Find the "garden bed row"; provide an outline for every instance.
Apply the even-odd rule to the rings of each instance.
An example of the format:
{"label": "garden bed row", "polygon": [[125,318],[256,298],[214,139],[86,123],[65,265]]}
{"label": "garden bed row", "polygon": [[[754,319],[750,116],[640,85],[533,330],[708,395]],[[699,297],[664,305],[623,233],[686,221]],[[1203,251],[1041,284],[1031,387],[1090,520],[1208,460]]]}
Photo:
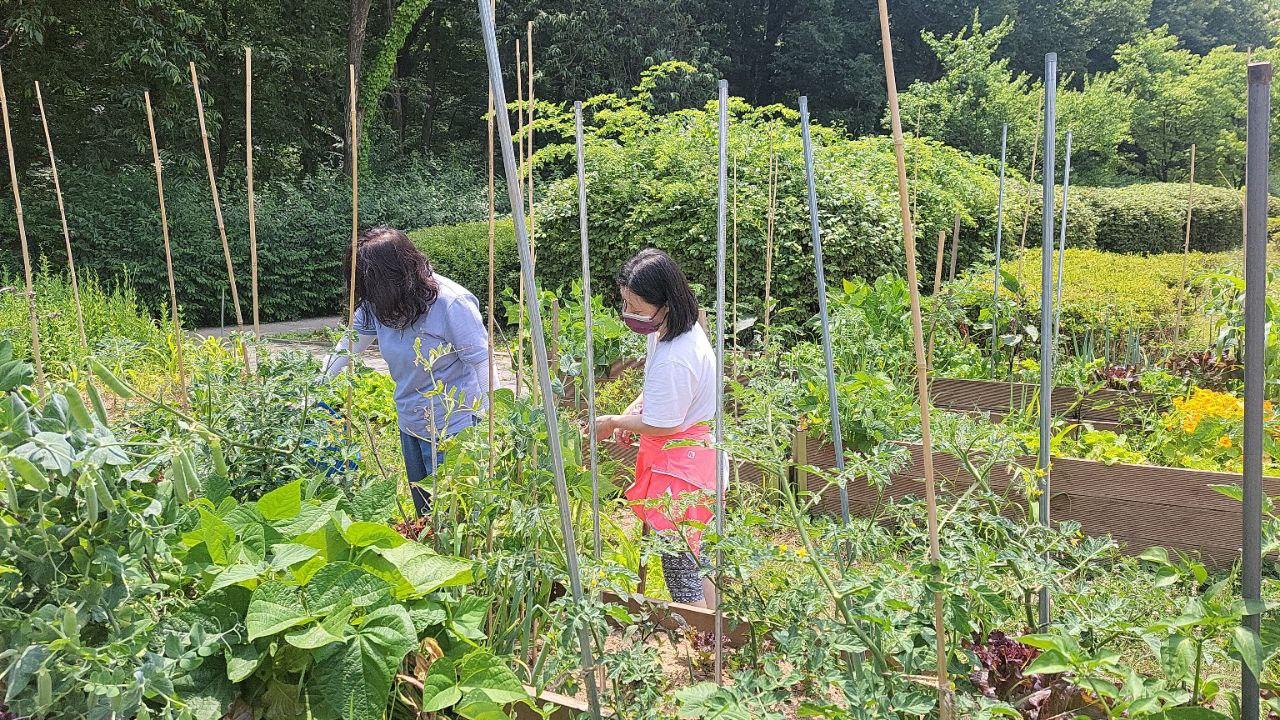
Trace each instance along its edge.
{"label": "garden bed row", "polygon": [[[1113,464],[1067,458],[1055,458],[1051,470],[1050,511],[1052,521],[1077,521],[1087,536],[1111,535],[1126,552],[1137,553],[1154,546],[1201,553],[1204,559],[1216,565],[1231,564],[1239,555],[1242,531],[1241,504],[1213,489],[1213,485],[1239,485],[1239,474],[1141,465]],[[882,490],[858,482],[847,485],[851,513],[868,516],[889,500],[923,493],[923,445],[903,442],[913,456],[909,467],[892,475],[889,485]],[[796,465],[834,468],[834,445],[822,440],[806,436],[796,438],[793,447]],[[953,492],[963,492],[973,481],[956,457],[947,453],[932,453],[936,480],[949,486]],[[797,487],[821,495],[814,512],[835,515],[840,513],[838,493],[831,487],[812,487],[805,473],[797,472]],[[997,492],[1004,493],[1012,483],[1025,482],[1006,466],[996,466],[990,473],[990,486]],[[1268,496],[1280,494],[1280,477],[1265,477],[1263,490]],[[1019,457],[1016,464],[1028,470],[1035,467],[1036,457]],[[1015,488],[1008,496],[1021,499],[1021,491]]]}
{"label": "garden bed row", "polygon": [[[1039,386],[1034,384],[1003,381],[936,378],[930,382],[930,398],[932,406],[942,409],[970,413],[988,413],[999,417],[1028,408],[1037,402]],[[1054,387],[1051,396],[1051,404],[1056,416],[1083,423],[1087,423],[1100,430],[1116,430],[1125,427],[1128,413],[1161,405],[1161,398],[1155,394],[1102,389],[1083,394],[1071,387]]]}
{"label": "garden bed row", "polygon": [[[1144,465],[1114,464],[1071,458],[1053,459],[1050,507],[1053,521],[1077,521],[1088,536],[1110,535],[1128,552],[1136,553],[1152,546],[1199,552],[1214,564],[1231,563],[1238,556],[1241,539],[1240,504],[1214,490],[1212,486],[1239,484],[1239,474]],[[942,409],[999,416],[1025,408],[1036,401],[1038,387],[1032,384],[977,380],[934,379],[932,386],[932,403]],[[1161,401],[1157,395],[1101,389],[1083,396],[1074,389],[1059,387],[1052,394],[1055,409],[1067,410],[1066,417],[1104,429],[1122,428],[1127,411],[1155,406]],[[904,442],[914,455],[912,465],[895,474],[884,491],[857,482],[849,485],[850,511],[857,515],[872,515],[887,501],[923,492],[922,446]],[[836,463],[833,445],[807,435],[794,438],[792,450],[794,465],[833,469]],[[934,452],[936,477],[960,493],[972,482],[956,458],[946,453]],[[600,444],[606,456],[626,467],[635,466],[636,446],[607,442]],[[734,466],[734,480],[764,485],[766,475],[755,465],[737,461]],[[1015,480],[1010,468],[996,467],[991,474],[992,489],[1003,494]],[[814,512],[839,514],[838,492],[823,492]],[[812,487],[805,473],[796,471],[789,480],[802,490],[818,492],[825,488]],[[1280,478],[1265,478],[1264,488],[1268,495],[1280,495]],[[1016,463],[1027,470],[1035,467],[1035,457],[1021,457]],[[1023,497],[1017,488],[1009,496]]]}

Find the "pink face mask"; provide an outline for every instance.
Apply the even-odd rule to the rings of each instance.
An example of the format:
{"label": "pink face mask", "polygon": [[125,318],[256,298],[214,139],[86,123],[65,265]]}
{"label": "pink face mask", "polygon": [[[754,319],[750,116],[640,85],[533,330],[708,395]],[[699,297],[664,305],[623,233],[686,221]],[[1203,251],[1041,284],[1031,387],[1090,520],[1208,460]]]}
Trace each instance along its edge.
{"label": "pink face mask", "polygon": [[656,320],[656,315],[645,316],[631,313],[623,312],[622,318],[626,325],[634,332],[644,335],[652,334],[658,330],[662,323]]}

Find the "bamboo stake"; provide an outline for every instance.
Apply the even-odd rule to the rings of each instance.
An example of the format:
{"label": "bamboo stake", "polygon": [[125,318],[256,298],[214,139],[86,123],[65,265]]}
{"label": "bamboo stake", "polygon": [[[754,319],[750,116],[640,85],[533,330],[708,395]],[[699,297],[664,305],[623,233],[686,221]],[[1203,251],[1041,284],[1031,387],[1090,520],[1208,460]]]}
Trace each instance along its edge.
{"label": "bamboo stake", "polygon": [[950,255],[950,261],[948,277],[949,282],[955,280],[957,266],[958,246],[958,242],[960,231],[960,224],[961,218],[959,213],[956,213],[954,217]]}
{"label": "bamboo stake", "polygon": [[[515,74],[517,94],[517,142],[518,182],[523,184],[525,161],[525,117],[522,74],[523,65],[521,58],[520,41],[518,38],[515,42]],[[522,280],[518,291],[519,303],[519,312],[517,320],[516,382],[515,395],[519,397],[521,384],[523,380],[523,336],[524,330],[525,284]],[[526,270],[522,267],[521,271],[522,277]],[[532,240],[530,250],[532,260]]]}
{"label": "bamboo stake", "polygon": [[732,337],[734,351],[735,369],[736,374],[737,352],[739,348],[738,329],[738,173],[736,152],[733,157],[732,227],[732,326],[733,330]]}
{"label": "bamboo stake", "polygon": [[588,412],[589,460],[592,494],[593,559],[599,564],[601,557],[600,496],[598,460],[598,443],[594,429],[596,421],[596,400],[594,366],[592,304],[588,227],[584,140],[582,117],[582,102],[574,102],[576,160],[581,258],[583,281],[585,355],[583,375],[586,387]]}
{"label": "bamboo stake", "polygon": [[1025,253],[1030,211],[1035,188],[1034,178],[1036,166],[1037,154],[1039,147],[1039,138],[1043,121],[1043,97],[1038,101],[1037,118],[1037,128],[1033,143],[1033,147],[1030,170],[1026,180],[1028,188],[1020,239],[1017,278],[1020,293],[1022,292],[1023,274],[1023,257]]}
{"label": "bamboo stake", "polygon": [[246,176],[248,203],[248,221],[251,269],[251,278],[252,316],[255,339],[261,339],[259,310],[258,266],[253,169],[252,105],[252,71],[251,48],[245,46],[245,110],[246,142]]}
{"label": "bamboo stake", "polygon": [[1195,172],[1196,146],[1193,142],[1190,151],[1190,167],[1187,198],[1187,206],[1182,263],[1180,277],[1177,310],[1175,320],[1174,339],[1175,343],[1180,339],[1181,325],[1186,289],[1186,278],[1188,267],[1189,246],[1191,234]]}
{"label": "bamboo stake", "polygon": [[[716,352],[716,412],[715,416],[716,488],[715,530],[718,536],[724,536],[724,527],[726,476],[726,457],[723,450],[725,425],[723,409],[724,391],[724,340],[726,332],[724,320],[726,239],[726,212],[728,130],[728,81],[721,78],[718,85],[718,180],[716,310],[717,323]],[[715,671],[717,685],[723,685],[723,598],[717,598],[714,617]],[[723,587],[723,551],[717,548],[715,568],[717,588]]]}
{"label": "bamboo stake", "polygon": [[[911,219],[905,163],[905,154],[892,53],[887,0],[878,0],[878,5],[887,89],[896,159],[900,209],[902,216],[906,257],[907,283],[909,288],[921,421],[921,439],[922,443],[930,559],[936,565],[940,557],[931,434],[927,374],[917,276],[915,237]],[[940,720],[950,720],[952,713],[947,676],[946,630],[943,618],[943,602],[941,592],[934,592],[934,625],[936,642],[937,684]]]}
{"label": "bamboo stake", "polygon": [[[494,394],[497,384],[494,342],[496,337],[495,332],[495,175],[494,148],[494,133],[495,109],[493,91],[491,86],[488,92],[487,140],[488,176],[488,332],[489,337],[488,358],[489,387],[488,438],[489,455],[488,466],[488,474],[492,479],[496,465],[495,422],[493,407]],[[491,0],[490,7],[491,14],[496,14],[496,0]]]}
{"label": "bamboo stake", "polygon": [[29,249],[26,237],[23,210],[17,176],[14,152],[7,108],[7,95],[4,86],[2,69],[0,71],[0,113],[3,117],[3,122],[12,192],[14,198],[16,217],[22,256],[32,342],[32,351],[37,385],[44,386],[44,375],[40,347],[39,327]]}
{"label": "bamboo stake", "polygon": [[943,264],[944,263],[946,234],[945,230],[939,231],[936,253],[934,280],[932,294],[934,301],[931,313],[931,321],[928,336],[927,367],[932,370],[932,360],[934,353],[934,331],[937,325],[938,317],[941,311],[941,300]]}
{"label": "bamboo stake", "polygon": [[772,303],[771,290],[774,233],[776,206],[777,180],[777,158],[774,148],[773,128],[771,124],[769,140],[769,158],[767,188],[767,214],[763,322],[763,343],[767,348]]}
{"label": "bamboo stake", "polygon": [[911,192],[911,210],[913,223],[918,223],[918,180],[920,160],[920,133],[922,108],[917,108],[917,112],[914,136],[915,140],[915,149],[916,156],[912,165]]}
{"label": "bamboo stake", "polygon": [[528,95],[527,124],[528,132],[526,156],[527,165],[528,207],[528,218],[531,255],[531,270],[536,273],[536,260],[537,256],[534,208],[534,169],[533,165],[534,141],[535,96],[534,91],[533,34],[533,21],[528,21],[527,26],[526,57],[527,69]]}
{"label": "bamboo stake", "polygon": [[43,103],[40,83],[36,80],[35,85],[36,97],[50,162],[51,175],[55,191],[63,234],[73,297],[76,307],[77,326],[82,348],[87,352],[88,346],[84,323],[83,309],[78,286],[78,277],[75,265],[68,225],[60,183],[47,117]]}
{"label": "bamboo stake", "polygon": [[167,274],[170,296],[170,304],[177,368],[179,377],[180,403],[184,407],[188,404],[186,375],[183,351],[183,336],[179,313],[166,208],[163,189],[162,168],[159,155],[149,91],[144,91],[144,100],[156,179]]}
{"label": "bamboo stake", "polygon": [[202,145],[212,197],[216,222],[221,242],[238,329],[243,330],[243,318],[226,231],[209,143],[203,107],[203,103],[195,64],[193,60],[189,66],[196,106]]}
{"label": "bamboo stake", "polygon": [[[358,179],[359,175],[358,160],[358,148],[359,142],[357,124],[356,101],[357,95],[356,72],[354,64],[349,64],[349,127],[352,147],[348,148],[351,159],[352,214],[350,268],[348,306],[348,332],[355,332],[354,319],[356,308],[357,256],[358,246]],[[353,394],[356,358],[353,351],[347,365],[349,380],[345,405],[346,431],[349,434],[353,425]],[[354,336],[350,342],[354,345]]]}
{"label": "bamboo stake", "polygon": [[935,264],[934,282],[932,288],[932,294],[936,296],[940,293],[942,278],[942,271],[945,254],[945,246],[946,234],[945,230],[940,230],[938,236]]}

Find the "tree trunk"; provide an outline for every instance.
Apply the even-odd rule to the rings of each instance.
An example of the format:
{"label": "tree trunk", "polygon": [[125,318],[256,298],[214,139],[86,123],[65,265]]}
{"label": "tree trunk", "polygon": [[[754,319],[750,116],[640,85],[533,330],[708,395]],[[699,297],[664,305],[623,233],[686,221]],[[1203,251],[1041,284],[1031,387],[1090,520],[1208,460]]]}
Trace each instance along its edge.
{"label": "tree trunk", "polygon": [[[357,96],[360,76],[362,57],[367,34],[367,24],[372,0],[352,0],[351,4],[352,12],[351,23],[349,27],[347,60],[350,66],[354,66],[357,83]],[[352,148],[351,125],[349,114],[349,101],[343,104],[348,108],[343,114],[343,134],[347,150],[344,154],[343,166],[345,174],[351,174]],[[359,109],[359,103],[357,102],[356,124],[357,129],[363,126],[363,111]]]}

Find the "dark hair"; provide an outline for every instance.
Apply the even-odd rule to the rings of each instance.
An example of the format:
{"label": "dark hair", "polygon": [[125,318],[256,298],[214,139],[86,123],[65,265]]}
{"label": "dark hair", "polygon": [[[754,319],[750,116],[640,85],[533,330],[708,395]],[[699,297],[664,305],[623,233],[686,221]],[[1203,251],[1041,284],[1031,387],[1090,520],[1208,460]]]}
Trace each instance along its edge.
{"label": "dark hair", "polygon": [[666,341],[679,336],[691,329],[698,319],[699,309],[697,301],[684,273],[674,259],[664,252],[654,248],[648,248],[638,253],[623,265],[617,277],[619,287],[628,289],[653,306],[669,308],[661,341]]}
{"label": "dark hair", "polygon": [[[438,285],[427,257],[417,248],[403,231],[386,225],[380,225],[364,230],[358,238],[356,253],[355,296],[357,307],[367,307],[382,324],[398,329],[403,329],[414,323],[427,311],[438,296]],[[347,252],[344,267],[349,290],[351,274],[351,258]]]}

